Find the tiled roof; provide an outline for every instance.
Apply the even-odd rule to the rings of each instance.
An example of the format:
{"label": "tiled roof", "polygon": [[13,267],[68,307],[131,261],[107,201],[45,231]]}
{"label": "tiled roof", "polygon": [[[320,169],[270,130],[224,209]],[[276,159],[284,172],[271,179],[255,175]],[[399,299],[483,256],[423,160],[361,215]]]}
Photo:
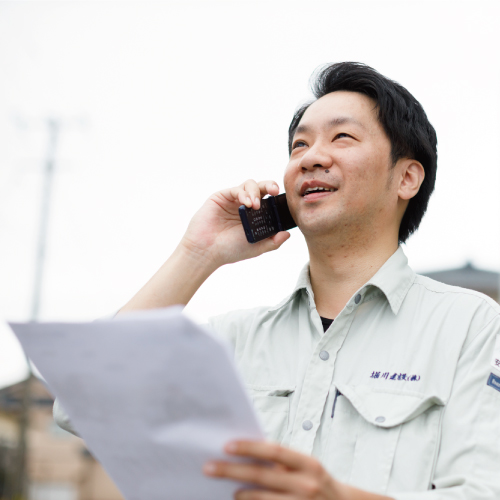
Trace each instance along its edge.
{"label": "tiled roof", "polygon": [[488,271],[476,268],[471,263],[467,263],[464,267],[434,272],[422,273],[423,275],[438,281],[451,285],[476,290],[489,295],[498,295],[500,280],[500,273],[492,271]]}

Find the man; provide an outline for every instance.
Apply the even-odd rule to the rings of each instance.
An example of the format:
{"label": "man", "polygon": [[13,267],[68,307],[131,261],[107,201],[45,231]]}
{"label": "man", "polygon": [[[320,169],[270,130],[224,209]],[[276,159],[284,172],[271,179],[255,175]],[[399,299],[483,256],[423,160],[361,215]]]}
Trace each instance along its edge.
{"label": "man", "polygon": [[[223,479],[238,479],[256,486],[237,492],[237,500],[334,499],[368,500],[487,499],[500,498],[500,373],[499,308],[493,301],[473,291],[447,286],[414,274],[399,246],[418,228],[434,186],[437,158],[435,132],[418,101],[404,88],[361,63],[342,63],[328,66],[318,74],[314,85],[315,101],[298,110],[289,129],[290,159],[283,178],[290,210],[307,242],[310,258],[290,296],[275,307],[233,312],[210,320],[213,328],[233,344],[235,357],[271,442],[229,442],[227,453],[264,460],[256,463],[208,463],[204,473]],[[213,194],[194,217],[176,251],[121,312],[187,303],[203,282],[218,267],[278,249],[289,236],[285,231],[254,245],[248,245],[237,213],[240,204],[257,209],[264,194],[278,195],[279,187],[274,181],[250,182]]]}

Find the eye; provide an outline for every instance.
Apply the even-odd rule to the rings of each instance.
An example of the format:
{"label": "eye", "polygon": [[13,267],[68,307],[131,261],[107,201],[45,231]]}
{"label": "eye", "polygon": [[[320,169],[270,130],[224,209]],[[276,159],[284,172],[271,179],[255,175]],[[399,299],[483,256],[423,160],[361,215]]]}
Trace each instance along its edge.
{"label": "eye", "polygon": [[336,139],[343,138],[348,137],[346,138],[351,138],[351,136],[349,134],[345,133],[341,133],[337,134],[334,138],[334,140]]}
{"label": "eye", "polygon": [[304,141],[300,140],[299,140],[292,144],[292,149],[296,149],[298,147],[306,147],[307,145]]}

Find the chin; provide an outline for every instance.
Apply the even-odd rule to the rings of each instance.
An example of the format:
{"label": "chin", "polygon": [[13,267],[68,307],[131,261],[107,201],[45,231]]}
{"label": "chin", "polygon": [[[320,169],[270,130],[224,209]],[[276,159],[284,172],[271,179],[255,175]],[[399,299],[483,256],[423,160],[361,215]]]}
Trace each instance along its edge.
{"label": "chin", "polygon": [[304,235],[313,237],[318,236],[325,236],[334,232],[339,225],[330,217],[316,217],[312,218],[306,217],[299,217],[297,222],[299,228]]}

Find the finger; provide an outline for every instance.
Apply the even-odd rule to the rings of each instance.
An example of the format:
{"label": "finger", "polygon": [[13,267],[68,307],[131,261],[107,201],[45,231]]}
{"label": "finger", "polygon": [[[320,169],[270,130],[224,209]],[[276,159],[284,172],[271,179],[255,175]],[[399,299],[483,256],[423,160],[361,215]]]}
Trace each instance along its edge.
{"label": "finger", "polygon": [[248,208],[252,208],[253,204],[253,201],[249,193],[245,191],[243,185],[234,187],[229,189],[230,196],[232,200],[237,201],[241,204],[246,206]]}
{"label": "finger", "polygon": [[276,250],[287,240],[290,238],[290,233],[287,231],[281,231],[273,236],[259,242],[255,243],[255,247],[261,251],[261,253],[264,253]]}
{"label": "finger", "polygon": [[279,193],[279,187],[277,183],[271,180],[258,182],[251,179],[249,179],[239,186],[233,187],[228,190],[231,198],[235,201],[237,201],[247,207],[257,210],[260,208],[260,202],[261,198],[268,194],[275,196]]}
{"label": "finger", "polygon": [[242,185],[252,200],[252,207],[257,211],[260,207],[261,191],[259,186],[255,180],[249,179]]}
{"label": "finger", "polygon": [[230,191],[233,198],[248,207],[256,209],[260,208],[260,189],[256,181],[252,179],[249,179],[239,186],[233,188],[232,187]]}
{"label": "finger", "polygon": [[235,441],[225,446],[225,451],[232,455],[242,456],[277,463],[296,470],[301,470],[313,472],[318,472],[319,462],[315,459],[309,456],[274,443],[263,441]]}
{"label": "finger", "polygon": [[259,188],[261,197],[262,197],[268,194],[275,196],[279,194],[279,186],[275,181],[271,180],[265,180],[267,181],[262,181],[258,183]]}
{"label": "finger", "polygon": [[283,470],[269,466],[257,464],[246,464],[230,462],[216,461],[214,462],[209,462],[203,469],[206,474],[210,476],[234,480],[252,484],[269,489],[286,492],[295,492],[304,490],[302,489],[303,476],[293,472]]}
{"label": "finger", "polygon": [[279,188],[278,184],[274,181],[270,180],[265,181],[261,181],[258,183],[251,179],[248,179],[243,185],[245,190],[249,195],[251,197],[254,209],[258,210],[261,204],[260,199],[268,194],[275,195],[279,194]]}
{"label": "finger", "polygon": [[293,500],[298,498],[285,493],[280,493],[268,491],[257,489],[241,489],[236,492],[234,498],[236,500]]}
{"label": "finger", "polygon": [[275,181],[269,180],[267,181],[262,181],[258,183],[259,193],[259,197],[257,205],[257,210],[260,206],[260,199],[269,194],[275,196],[279,194],[279,186]]}

